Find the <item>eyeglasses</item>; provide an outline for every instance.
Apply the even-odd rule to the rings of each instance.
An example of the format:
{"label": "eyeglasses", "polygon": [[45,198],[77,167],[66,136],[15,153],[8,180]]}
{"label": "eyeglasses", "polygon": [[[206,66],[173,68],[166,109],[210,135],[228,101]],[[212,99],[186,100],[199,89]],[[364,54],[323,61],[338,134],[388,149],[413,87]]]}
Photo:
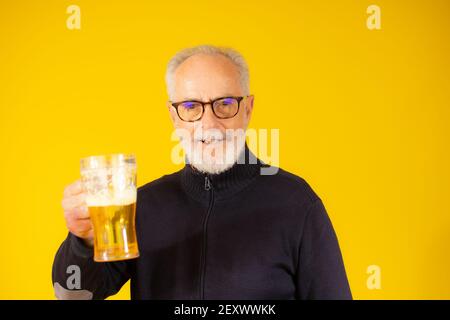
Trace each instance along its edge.
{"label": "eyeglasses", "polygon": [[212,106],[212,110],[215,116],[220,119],[227,119],[232,118],[239,112],[240,102],[248,96],[242,96],[238,97],[221,97],[213,100],[209,102],[205,102],[193,100],[170,103],[175,108],[180,119],[184,121],[191,122],[197,121],[201,119],[204,113],[205,109],[205,105],[209,104]]}

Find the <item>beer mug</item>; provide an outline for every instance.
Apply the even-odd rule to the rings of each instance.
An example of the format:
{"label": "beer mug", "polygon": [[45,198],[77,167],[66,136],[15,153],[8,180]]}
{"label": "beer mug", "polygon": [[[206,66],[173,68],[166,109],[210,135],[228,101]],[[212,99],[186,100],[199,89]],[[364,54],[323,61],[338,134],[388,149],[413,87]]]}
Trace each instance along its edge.
{"label": "beer mug", "polygon": [[94,260],[99,262],[125,260],[139,257],[139,254],[135,226],[136,198],[137,194],[136,185],[136,163],[134,155],[118,154],[99,156],[93,156],[81,159],[81,179],[87,194],[86,201],[94,231]]}

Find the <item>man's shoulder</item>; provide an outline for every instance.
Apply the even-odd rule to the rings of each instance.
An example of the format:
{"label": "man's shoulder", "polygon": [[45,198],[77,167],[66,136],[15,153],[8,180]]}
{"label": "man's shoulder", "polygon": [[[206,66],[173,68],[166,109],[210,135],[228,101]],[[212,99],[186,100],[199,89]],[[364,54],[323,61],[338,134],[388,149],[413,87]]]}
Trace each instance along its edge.
{"label": "man's shoulder", "polygon": [[278,167],[271,167],[274,168],[271,172],[276,172],[275,174],[265,175],[261,173],[262,180],[269,186],[271,190],[276,191],[276,193],[284,198],[288,198],[297,203],[302,204],[313,203],[320,199],[309,183],[302,177],[298,175]]}
{"label": "man's shoulder", "polygon": [[169,189],[173,191],[173,188],[179,185],[179,179],[182,169],[177,171],[169,174],[166,174],[156,179],[145,184],[138,188],[138,196],[141,195],[148,194],[154,192],[164,192]]}

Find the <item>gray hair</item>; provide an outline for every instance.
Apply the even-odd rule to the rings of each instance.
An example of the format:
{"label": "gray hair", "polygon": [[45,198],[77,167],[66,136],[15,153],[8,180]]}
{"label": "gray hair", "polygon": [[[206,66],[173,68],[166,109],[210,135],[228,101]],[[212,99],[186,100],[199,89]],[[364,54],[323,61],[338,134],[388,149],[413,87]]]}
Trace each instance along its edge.
{"label": "gray hair", "polygon": [[174,75],[177,68],[188,58],[197,54],[207,54],[212,55],[219,54],[224,56],[234,63],[238,69],[240,76],[240,80],[244,95],[249,95],[249,75],[248,66],[243,56],[237,51],[231,48],[222,47],[218,47],[210,45],[201,45],[195,47],[187,48],[180,51],[173,56],[168,63],[165,77],[168,95],[170,99],[174,96]]}

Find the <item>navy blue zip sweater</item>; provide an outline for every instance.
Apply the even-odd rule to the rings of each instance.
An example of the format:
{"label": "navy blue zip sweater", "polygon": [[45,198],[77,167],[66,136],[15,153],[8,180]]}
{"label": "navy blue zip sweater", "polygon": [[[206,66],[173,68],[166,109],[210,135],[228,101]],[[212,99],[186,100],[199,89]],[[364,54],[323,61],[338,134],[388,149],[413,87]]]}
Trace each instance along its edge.
{"label": "navy blue zip sweater", "polygon": [[[56,297],[63,299],[103,299],[118,292],[124,283],[131,279],[131,299],[348,299],[352,298],[337,238],[322,201],[302,178],[277,168],[277,174],[263,176],[260,169],[268,167],[258,159],[256,164],[249,164],[248,156],[254,156],[246,146],[246,164],[236,164],[225,172],[215,175],[202,174],[188,164],[180,171],[164,176],[139,188],[137,199],[136,226],[140,255],[137,259],[115,262],[93,262],[93,249],[84,245],[83,241],[70,233],[58,250],[53,265],[52,276]],[[74,265],[78,269],[81,279],[78,286],[69,285],[73,278]]]}

